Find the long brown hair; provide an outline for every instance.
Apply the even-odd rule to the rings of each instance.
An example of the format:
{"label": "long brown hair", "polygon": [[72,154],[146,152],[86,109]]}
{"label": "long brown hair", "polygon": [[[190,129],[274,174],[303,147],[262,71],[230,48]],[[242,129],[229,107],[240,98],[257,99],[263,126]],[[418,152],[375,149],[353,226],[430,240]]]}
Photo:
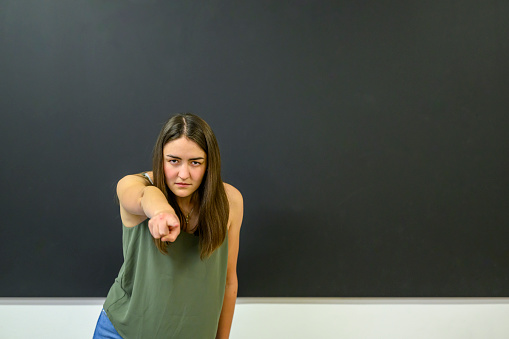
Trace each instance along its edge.
{"label": "long brown hair", "polygon": [[[206,170],[201,185],[193,194],[193,199],[198,202],[199,212],[197,231],[200,238],[201,258],[203,259],[211,255],[223,242],[227,233],[227,224],[229,216],[229,204],[221,177],[221,164],[219,147],[215,136],[209,125],[202,118],[190,113],[185,113],[172,116],[162,128],[153,150],[153,169],[154,185],[162,191],[180,219],[180,224],[185,225],[185,217],[178,204],[176,198],[167,186],[163,166],[163,148],[168,142],[178,139],[183,136],[194,142],[206,152]],[[159,239],[153,239],[160,252],[167,254],[167,244]]]}

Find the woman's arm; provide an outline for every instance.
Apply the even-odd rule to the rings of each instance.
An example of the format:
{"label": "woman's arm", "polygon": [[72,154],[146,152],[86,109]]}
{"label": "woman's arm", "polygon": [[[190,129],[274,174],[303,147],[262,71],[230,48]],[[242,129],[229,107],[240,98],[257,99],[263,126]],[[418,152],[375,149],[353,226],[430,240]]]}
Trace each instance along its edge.
{"label": "woman's arm", "polygon": [[150,218],[149,227],[152,236],[157,239],[161,238],[162,241],[174,241],[180,232],[180,227],[179,220],[171,206],[162,192],[157,187],[150,185],[147,179],[139,175],[128,175],[121,179],[117,185],[117,194],[120,204],[120,213],[123,224],[127,227],[132,227],[137,225],[145,219]]}
{"label": "woman's arm", "polygon": [[236,301],[238,288],[237,271],[236,271],[239,246],[240,230],[243,217],[243,199],[241,193],[235,188],[228,184],[224,184],[230,205],[230,218],[228,233],[228,254],[227,273],[224,300],[217,330],[216,339],[225,339],[229,337]]}

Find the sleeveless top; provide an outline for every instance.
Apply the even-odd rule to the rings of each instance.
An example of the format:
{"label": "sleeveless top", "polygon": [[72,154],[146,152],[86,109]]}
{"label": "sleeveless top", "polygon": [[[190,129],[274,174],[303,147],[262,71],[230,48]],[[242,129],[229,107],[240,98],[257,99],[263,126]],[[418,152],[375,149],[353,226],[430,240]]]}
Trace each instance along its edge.
{"label": "sleeveless top", "polygon": [[148,227],[148,218],[137,226],[130,228],[123,226],[123,248],[124,262],[116,279],[107,296],[104,307],[108,317],[119,334],[125,339],[145,338],[149,339],[168,338],[183,338],[198,339],[215,338],[225,290],[228,249],[228,236],[219,248],[215,250],[209,258],[200,260],[199,237],[182,231],[174,242],[169,244],[167,255],[161,253],[155,245]]}

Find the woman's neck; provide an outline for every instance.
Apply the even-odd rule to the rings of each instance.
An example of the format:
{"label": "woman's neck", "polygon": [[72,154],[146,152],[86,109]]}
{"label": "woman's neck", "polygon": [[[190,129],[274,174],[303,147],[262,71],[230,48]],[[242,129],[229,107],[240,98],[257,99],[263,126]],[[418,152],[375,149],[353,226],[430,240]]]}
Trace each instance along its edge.
{"label": "woman's neck", "polygon": [[194,200],[196,199],[193,199],[194,195],[191,196],[183,198],[177,197],[177,203],[181,211],[185,214],[189,214],[192,209],[193,209],[194,205]]}

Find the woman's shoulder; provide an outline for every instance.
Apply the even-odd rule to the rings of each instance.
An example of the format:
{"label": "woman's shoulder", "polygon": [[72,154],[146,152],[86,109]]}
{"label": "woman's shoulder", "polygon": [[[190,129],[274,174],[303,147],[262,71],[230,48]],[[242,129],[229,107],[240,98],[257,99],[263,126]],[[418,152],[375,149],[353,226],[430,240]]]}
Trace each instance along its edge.
{"label": "woman's shoulder", "polygon": [[234,203],[242,203],[243,199],[241,192],[236,188],[233,185],[223,182],[227,197],[231,204]]}
{"label": "woman's shoulder", "polygon": [[[238,238],[238,236],[242,221],[243,217],[243,199],[242,195],[238,189],[231,185],[223,182],[230,208],[228,227],[230,234],[236,234]],[[232,233],[232,225],[234,231]]]}

